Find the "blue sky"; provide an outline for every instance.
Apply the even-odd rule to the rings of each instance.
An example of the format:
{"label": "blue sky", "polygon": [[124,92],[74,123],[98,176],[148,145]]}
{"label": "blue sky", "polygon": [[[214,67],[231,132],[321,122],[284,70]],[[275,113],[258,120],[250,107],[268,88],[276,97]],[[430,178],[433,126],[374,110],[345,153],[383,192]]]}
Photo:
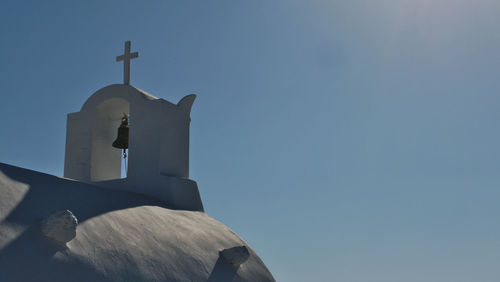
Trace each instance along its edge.
{"label": "blue sky", "polygon": [[191,138],[191,178],[197,180],[207,213],[232,228],[256,250],[278,281],[499,281],[500,252],[500,149],[500,2],[491,0],[407,0],[299,1],[295,0],[155,1],[4,1],[0,6],[0,117],[2,124],[0,162],[58,175],[63,173],[66,113],[78,111],[87,98],[99,88],[122,81],[122,64],[113,61],[123,52],[123,41],[132,40],[132,51],[139,51],[139,58],[131,62],[131,84],[156,96],[175,102],[191,92],[199,95],[192,109]]}

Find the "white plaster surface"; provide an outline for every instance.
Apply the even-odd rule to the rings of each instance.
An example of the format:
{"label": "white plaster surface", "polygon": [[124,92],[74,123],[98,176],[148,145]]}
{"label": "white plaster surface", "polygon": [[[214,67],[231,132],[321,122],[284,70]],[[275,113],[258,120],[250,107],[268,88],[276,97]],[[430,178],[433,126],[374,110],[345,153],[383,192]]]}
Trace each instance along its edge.
{"label": "white plaster surface", "polygon": [[[272,275],[251,247],[227,227],[202,212],[170,209],[163,201],[143,195],[123,191],[100,188],[96,186],[40,173],[0,163],[0,216],[3,220],[0,224],[0,267],[1,281],[220,281],[274,281]],[[39,223],[56,211],[70,209],[78,218],[79,222],[76,237],[64,247],[47,244],[39,229]],[[248,259],[237,266],[222,259],[220,251],[244,245],[249,253]]]}

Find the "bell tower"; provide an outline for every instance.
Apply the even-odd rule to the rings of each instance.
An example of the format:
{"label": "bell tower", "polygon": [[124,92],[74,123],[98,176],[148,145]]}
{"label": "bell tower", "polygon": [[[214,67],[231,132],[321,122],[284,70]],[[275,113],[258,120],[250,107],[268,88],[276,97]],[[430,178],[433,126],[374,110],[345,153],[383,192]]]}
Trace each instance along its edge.
{"label": "bell tower", "polygon": [[[117,57],[117,61],[124,61],[124,83],[106,86],[91,95],[78,112],[68,114],[67,121],[66,150],[65,156],[64,177],[109,188],[129,191],[149,195],[162,199],[173,208],[204,211],[196,182],[189,179],[189,140],[190,114],[196,95],[187,95],[175,104],[147,93],[130,85],[130,59],[139,57],[137,52],[130,53],[130,42],[126,41],[124,55]],[[117,139],[117,130],[123,122],[124,114],[128,119],[128,170],[126,178],[122,178],[122,149],[112,145]]]}

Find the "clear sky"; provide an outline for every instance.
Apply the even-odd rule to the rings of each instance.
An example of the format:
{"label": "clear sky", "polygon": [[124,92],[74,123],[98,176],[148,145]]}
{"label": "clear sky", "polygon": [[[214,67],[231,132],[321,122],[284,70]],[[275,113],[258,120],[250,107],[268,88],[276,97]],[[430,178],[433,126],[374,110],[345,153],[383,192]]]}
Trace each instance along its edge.
{"label": "clear sky", "polygon": [[191,178],[197,180],[207,213],[232,228],[256,250],[278,281],[392,281],[487,282],[500,280],[500,110],[500,2],[496,0],[328,0],[123,1],[3,1],[0,5],[0,162],[63,176],[66,113],[78,111],[87,98],[99,88],[122,81],[122,64],[114,61],[123,51],[123,42],[129,39],[140,57],[131,63],[131,84],[156,96],[175,102],[191,92],[199,95],[192,109],[191,138]]}

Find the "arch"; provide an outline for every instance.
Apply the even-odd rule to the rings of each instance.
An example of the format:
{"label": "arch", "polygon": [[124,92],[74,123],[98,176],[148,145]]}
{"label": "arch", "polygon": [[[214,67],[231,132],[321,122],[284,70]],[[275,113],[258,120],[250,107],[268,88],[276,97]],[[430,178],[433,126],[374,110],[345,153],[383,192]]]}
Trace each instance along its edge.
{"label": "arch", "polygon": [[137,103],[141,104],[150,101],[158,100],[160,99],[144,91],[129,85],[117,84],[113,84],[100,89],[90,96],[81,108],[81,112],[91,111],[103,102],[109,99],[114,98],[118,98],[126,100],[132,104]]}

